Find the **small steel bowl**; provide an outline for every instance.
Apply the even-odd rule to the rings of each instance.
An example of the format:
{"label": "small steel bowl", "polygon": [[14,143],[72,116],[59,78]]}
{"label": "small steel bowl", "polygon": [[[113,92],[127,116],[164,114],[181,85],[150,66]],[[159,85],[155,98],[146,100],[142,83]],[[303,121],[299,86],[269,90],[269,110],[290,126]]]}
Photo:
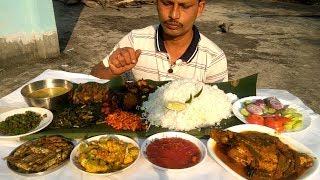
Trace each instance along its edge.
{"label": "small steel bowl", "polygon": [[[31,83],[25,86],[21,89],[21,93],[25,100],[28,105],[31,106],[40,107],[45,108],[50,110],[54,110],[62,106],[63,105],[67,104],[68,100],[68,95],[70,91],[71,91],[73,87],[72,83],[66,80],[60,79],[44,79],[46,80],[42,80]],[[31,93],[35,92],[35,91],[47,88],[53,88],[56,87],[63,87],[67,89],[67,91],[63,94],[55,96],[51,96],[38,98],[34,97],[30,97]]]}

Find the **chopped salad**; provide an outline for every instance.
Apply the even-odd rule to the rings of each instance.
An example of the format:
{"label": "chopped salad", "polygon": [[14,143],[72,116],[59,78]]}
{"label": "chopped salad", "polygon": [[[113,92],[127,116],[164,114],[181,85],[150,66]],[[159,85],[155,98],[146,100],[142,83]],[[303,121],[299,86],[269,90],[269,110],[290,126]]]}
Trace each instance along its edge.
{"label": "chopped salad", "polygon": [[284,132],[297,131],[303,127],[303,118],[302,114],[295,109],[283,104],[275,97],[268,97],[264,99],[247,100],[243,102],[240,112],[245,118],[248,123],[253,124],[257,124],[266,126],[274,129],[280,132]]}

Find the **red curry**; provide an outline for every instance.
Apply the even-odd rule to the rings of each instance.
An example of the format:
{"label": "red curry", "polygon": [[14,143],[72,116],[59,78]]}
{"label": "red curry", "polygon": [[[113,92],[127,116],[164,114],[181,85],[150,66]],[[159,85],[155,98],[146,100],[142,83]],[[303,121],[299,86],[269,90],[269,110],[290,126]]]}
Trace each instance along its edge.
{"label": "red curry", "polygon": [[180,169],[189,167],[193,166],[199,162],[201,158],[201,153],[199,149],[196,145],[189,141],[181,138],[177,138],[173,137],[174,138],[167,138],[159,139],[155,140],[148,145],[146,151],[147,156],[150,161],[158,166],[166,168],[175,169]]}

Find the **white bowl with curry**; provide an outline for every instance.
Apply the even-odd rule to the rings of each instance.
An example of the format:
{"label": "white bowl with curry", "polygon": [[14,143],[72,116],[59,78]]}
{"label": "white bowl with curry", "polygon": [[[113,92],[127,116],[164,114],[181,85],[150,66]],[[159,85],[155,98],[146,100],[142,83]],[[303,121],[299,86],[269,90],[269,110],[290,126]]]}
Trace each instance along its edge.
{"label": "white bowl with curry", "polygon": [[108,135],[103,135],[95,136],[81,142],[75,147],[71,153],[70,160],[73,167],[77,170],[85,174],[94,175],[103,175],[101,176],[109,175],[121,172],[133,166],[140,157],[140,151],[139,146],[136,141],[128,137],[120,135]]}

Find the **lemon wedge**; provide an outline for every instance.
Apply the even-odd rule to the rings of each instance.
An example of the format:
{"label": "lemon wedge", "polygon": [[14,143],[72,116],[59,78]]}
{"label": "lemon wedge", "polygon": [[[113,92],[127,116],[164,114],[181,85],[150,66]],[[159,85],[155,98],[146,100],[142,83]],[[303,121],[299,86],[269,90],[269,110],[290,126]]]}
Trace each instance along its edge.
{"label": "lemon wedge", "polygon": [[166,108],[172,110],[177,111],[181,111],[185,109],[186,108],[186,104],[185,103],[170,101],[166,103]]}

